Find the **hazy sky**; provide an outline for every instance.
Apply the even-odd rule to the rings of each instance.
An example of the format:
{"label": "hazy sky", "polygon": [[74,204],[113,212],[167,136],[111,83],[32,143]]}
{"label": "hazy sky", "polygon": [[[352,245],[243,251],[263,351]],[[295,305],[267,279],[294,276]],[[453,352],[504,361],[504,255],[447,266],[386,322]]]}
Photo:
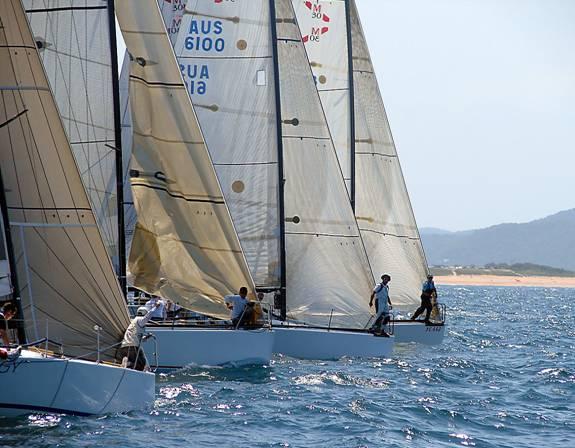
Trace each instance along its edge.
{"label": "hazy sky", "polygon": [[453,230],[471,229],[506,222],[525,222],[575,206],[575,0],[356,0],[359,9],[419,227],[433,226]]}
{"label": "hazy sky", "polygon": [[467,229],[505,222],[527,221],[575,206],[575,0],[356,0],[359,9],[419,226],[434,226],[454,230]]}

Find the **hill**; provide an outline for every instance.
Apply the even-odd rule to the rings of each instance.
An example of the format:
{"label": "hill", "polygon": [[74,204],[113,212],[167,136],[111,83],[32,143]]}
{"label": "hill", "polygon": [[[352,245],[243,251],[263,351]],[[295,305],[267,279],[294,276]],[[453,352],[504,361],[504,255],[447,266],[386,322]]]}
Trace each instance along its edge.
{"label": "hill", "polygon": [[575,271],[575,208],[527,223],[516,224],[508,223],[475,230],[443,233],[436,228],[431,233],[422,229],[421,236],[429,264],[436,266],[483,266],[496,263],[514,264],[528,263]]}

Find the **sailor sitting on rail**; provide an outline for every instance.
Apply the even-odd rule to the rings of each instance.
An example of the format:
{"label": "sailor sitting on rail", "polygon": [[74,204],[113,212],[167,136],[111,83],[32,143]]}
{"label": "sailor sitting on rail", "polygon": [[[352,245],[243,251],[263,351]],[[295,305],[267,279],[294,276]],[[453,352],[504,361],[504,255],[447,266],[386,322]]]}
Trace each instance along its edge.
{"label": "sailor sitting on rail", "polygon": [[224,298],[227,308],[231,310],[231,318],[233,326],[236,327],[244,324],[250,322],[251,319],[252,307],[248,306],[249,303],[246,297],[248,292],[247,287],[240,287],[238,295],[229,295]]}

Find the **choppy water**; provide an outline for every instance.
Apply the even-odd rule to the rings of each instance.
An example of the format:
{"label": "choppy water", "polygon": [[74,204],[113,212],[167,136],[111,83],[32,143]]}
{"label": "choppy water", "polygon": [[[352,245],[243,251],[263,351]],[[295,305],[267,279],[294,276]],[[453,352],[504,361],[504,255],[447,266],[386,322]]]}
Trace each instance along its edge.
{"label": "choppy water", "polygon": [[443,345],[435,348],[405,347],[397,349],[392,359],[376,360],[349,359],[336,362],[310,362],[277,357],[270,367],[242,369],[197,369],[158,378],[157,399],[154,411],[94,418],[36,415],[16,420],[0,420],[0,446],[129,446],[134,448],[196,446],[306,447],[311,446],[352,447],[456,446],[499,447],[574,447],[575,425],[575,320],[574,315],[575,289],[443,287],[442,299],[449,307],[449,332]]}

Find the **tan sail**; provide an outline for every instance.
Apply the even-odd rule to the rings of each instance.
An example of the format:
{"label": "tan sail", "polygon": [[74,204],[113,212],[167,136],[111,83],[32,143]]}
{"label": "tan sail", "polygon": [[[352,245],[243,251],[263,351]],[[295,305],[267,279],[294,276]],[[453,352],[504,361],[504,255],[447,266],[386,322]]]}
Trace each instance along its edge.
{"label": "tan sail", "polygon": [[116,188],[116,162],[112,72],[112,58],[117,58],[116,54],[111,54],[108,17],[108,3],[101,0],[22,0],[29,22],[57,105],[78,166],[109,254],[118,273],[118,214]]}
{"label": "tan sail", "polygon": [[[50,339],[63,344],[64,354],[96,358],[96,333],[93,326],[101,327],[101,346],[111,346],[120,340],[129,321],[127,310],[85,189],[45,74],[22,4],[20,0],[5,0],[0,3],[0,95],[0,161],[19,281],[28,337],[32,339],[44,336],[47,329]],[[109,360],[113,354],[113,350],[106,353]]]}
{"label": "tan sail", "polygon": [[138,219],[131,249],[129,265],[135,286],[175,301],[193,310],[218,317],[228,317],[229,313],[223,304],[223,297],[245,286],[253,290],[254,286],[193,109],[156,0],[124,0],[116,2],[118,20],[129,52],[132,58],[130,76],[130,95],[133,131],[133,150],[131,166],[131,182]]}

